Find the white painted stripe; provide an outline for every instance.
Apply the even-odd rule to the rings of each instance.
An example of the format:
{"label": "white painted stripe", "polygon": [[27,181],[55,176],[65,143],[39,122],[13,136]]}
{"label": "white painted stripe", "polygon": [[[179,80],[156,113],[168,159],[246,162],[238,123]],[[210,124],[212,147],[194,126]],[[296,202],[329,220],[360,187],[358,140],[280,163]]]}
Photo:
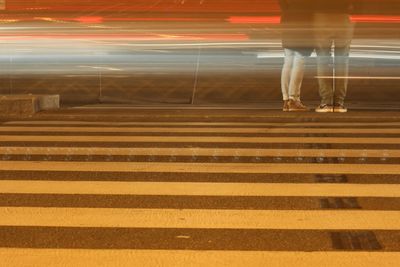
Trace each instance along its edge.
{"label": "white painted stripe", "polygon": [[400,211],[370,211],[348,210],[306,210],[302,211],[296,210],[237,210],[165,209],[123,209],[101,208],[72,208],[0,207],[0,226],[26,226],[59,227],[101,227],[124,228],[193,228],[216,229],[284,229],[345,230],[400,230]]}
{"label": "white painted stripe", "polygon": [[37,132],[66,133],[86,132],[89,133],[147,133],[145,132],[154,133],[190,133],[194,134],[201,133],[217,133],[258,134],[283,134],[287,133],[302,134],[306,133],[315,134],[319,133],[330,134],[400,134],[400,129],[392,129],[378,128],[372,129],[332,128],[214,128],[210,127],[204,128],[195,128],[191,127],[183,128],[157,127],[141,127],[137,128],[127,127],[33,127],[27,126],[25,127],[0,127],[0,132],[16,132],[33,133]]}
{"label": "white painted stripe", "polygon": [[397,266],[400,261],[400,252],[289,252],[267,251],[204,251],[182,250],[114,250],[64,249],[38,249],[0,248],[0,261],[6,266],[22,267],[31,266],[50,266],[54,267],[77,266],[87,266],[108,267],[112,266],[125,267],[139,266],[152,267],[181,267],[185,266],[196,267],[212,266],[225,267],[241,267],[245,266],[258,267],[282,267],[286,266],[307,267],[313,266],[334,267],[340,266],[345,267],[368,267],[372,266],[389,267]]}
{"label": "white painted stripe", "polygon": [[362,150],[358,149],[274,149],[262,149],[230,148],[202,148],[198,147],[186,148],[161,148],[157,147],[135,148],[122,148],[92,147],[88,148],[84,147],[48,147],[0,147],[0,155],[110,155],[133,156],[219,156],[224,156],[251,157],[255,156],[262,157],[344,157],[364,157],[362,158],[379,157],[389,158],[396,157],[400,157],[400,150],[378,150],[366,149]]}
{"label": "white painted stripe", "polygon": [[0,165],[0,171],[69,171],[92,172],[135,172],[142,173],[153,172],[176,173],[226,173],[261,174],[265,173],[274,174],[286,173],[293,174],[334,174],[338,173],[343,174],[400,174],[400,165],[388,164],[308,164],[254,163],[176,163],[154,162],[63,162],[41,161],[28,162],[22,161],[3,161]]}
{"label": "white painted stripe", "polygon": [[118,142],[129,142],[172,143],[266,143],[289,143],[293,144],[304,143],[311,144],[317,143],[346,144],[400,144],[400,138],[362,138],[340,137],[225,137],[211,136],[209,137],[199,136],[130,136],[54,136],[24,135],[20,136],[10,135],[0,136],[2,142]]}
{"label": "white painted stripe", "polygon": [[306,197],[390,197],[400,197],[400,184],[391,185],[373,184],[304,184],[282,183],[205,183],[179,182],[109,182],[87,181],[26,181],[2,180],[0,183],[0,194],[8,193],[11,194],[62,194],[87,195],[91,194],[102,195],[144,195],[155,196],[159,195],[178,196],[260,196],[283,197],[287,196]]}
{"label": "white painted stripe", "polygon": [[327,122],[300,122],[296,123],[280,122],[267,122],[263,123],[247,122],[121,122],[109,121],[105,122],[99,121],[12,121],[10,122],[4,122],[3,125],[23,125],[27,124],[32,125],[41,125],[48,126],[53,125],[57,126],[68,125],[84,125],[113,127],[120,126],[184,126],[182,127],[188,126],[192,127],[199,126],[217,126],[234,127],[232,126],[241,127],[258,127],[278,126],[282,127],[287,126],[295,127],[314,126],[322,127],[343,126],[370,126],[374,127],[381,126],[400,126],[400,122]]}

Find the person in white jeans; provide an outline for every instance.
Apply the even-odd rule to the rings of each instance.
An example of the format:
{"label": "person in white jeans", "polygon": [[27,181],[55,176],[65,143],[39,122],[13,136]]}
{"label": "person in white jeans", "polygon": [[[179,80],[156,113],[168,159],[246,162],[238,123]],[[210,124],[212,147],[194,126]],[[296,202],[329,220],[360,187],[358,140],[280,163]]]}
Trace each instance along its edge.
{"label": "person in white jeans", "polygon": [[[284,103],[289,103],[290,100],[294,102],[301,102],[300,95],[302,83],[304,75],[305,67],[305,56],[299,52],[291,49],[284,49],[285,56],[283,68],[282,67],[281,84],[282,94]],[[284,111],[288,111],[289,107],[284,107]]]}
{"label": "person in white jeans", "polygon": [[301,101],[300,97],[301,89],[305,68],[305,59],[310,56],[314,49],[315,45],[313,38],[313,17],[312,0],[279,0],[282,12],[281,20],[282,32],[282,45],[284,49],[285,55],[281,78],[281,85],[283,100],[283,111],[307,111],[309,110]]}

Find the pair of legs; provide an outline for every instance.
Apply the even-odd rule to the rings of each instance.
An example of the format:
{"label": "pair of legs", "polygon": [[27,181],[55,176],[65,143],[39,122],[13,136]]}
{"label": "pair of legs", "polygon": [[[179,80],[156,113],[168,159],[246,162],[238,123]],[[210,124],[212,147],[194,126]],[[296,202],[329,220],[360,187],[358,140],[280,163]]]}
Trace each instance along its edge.
{"label": "pair of legs", "polygon": [[300,53],[296,51],[289,49],[285,49],[285,58],[281,78],[281,86],[283,99],[284,103],[284,110],[287,111],[290,109],[289,106],[285,106],[290,104],[288,103],[293,103],[293,110],[299,110],[306,109],[306,107],[302,105],[300,99],[301,87],[304,75],[305,67],[305,57]]}
{"label": "pair of legs", "polygon": [[[317,57],[317,68],[319,88],[319,92],[321,99],[321,107],[344,107],[344,103],[347,92],[349,67],[349,52],[354,29],[348,14],[321,14],[315,14],[315,33]],[[332,59],[332,50],[334,47],[334,56]]]}
{"label": "pair of legs", "polygon": [[283,99],[284,101],[288,101],[289,99],[296,100],[300,100],[301,87],[304,75],[305,65],[305,59],[303,55],[293,50],[289,49],[285,49],[285,58],[281,78],[281,83]]}

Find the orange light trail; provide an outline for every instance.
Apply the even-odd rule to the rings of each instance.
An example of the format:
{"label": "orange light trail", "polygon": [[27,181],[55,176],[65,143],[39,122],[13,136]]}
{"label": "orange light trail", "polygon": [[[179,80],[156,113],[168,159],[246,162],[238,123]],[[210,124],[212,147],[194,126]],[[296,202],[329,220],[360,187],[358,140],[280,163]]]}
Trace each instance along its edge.
{"label": "orange light trail", "polygon": [[374,15],[354,15],[352,16],[352,20],[353,22],[366,23],[400,23],[400,16],[392,16]]}
{"label": "orange light trail", "polygon": [[2,34],[0,39],[26,40],[27,39],[76,39],[99,40],[111,39],[114,40],[122,40],[145,41],[163,41],[168,40],[191,41],[195,40],[200,41],[206,40],[207,41],[246,41],[250,38],[245,34],[177,34],[179,35],[173,34],[36,34],[20,33],[18,34]]}
{"label": "orange light trail", "polygon": [[227,19],[227,21],[234,24],[279,24],[281,19],[280,20],[280,16],[234,16]]}

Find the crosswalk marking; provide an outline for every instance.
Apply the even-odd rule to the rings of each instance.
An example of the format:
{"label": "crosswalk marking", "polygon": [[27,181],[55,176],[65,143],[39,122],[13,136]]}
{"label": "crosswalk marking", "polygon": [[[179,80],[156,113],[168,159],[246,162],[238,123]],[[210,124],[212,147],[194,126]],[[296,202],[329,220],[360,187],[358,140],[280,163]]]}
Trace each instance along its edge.
{"label": "crosswalk marking", "polygon": [[149,147],[143,148],[131,148],[83,147],[48,147],[44,146],[40,147],[29,146],[29,147],[8,146],[0,147],[0,154],[9,155],[21,155],[25,154],[36,155],[110,155],[133,156],[152,156],[156,155],[161,156],[228,156],[250,157],[254,156],[263,157],[330,157],[382,157],[389,158],[400,157],[400,150],[357,149],[278,149],[258,149],[236,148],[210,148],[192,147],[188,148],[184,147],[178,149],[176,148]]}
{"label": "crosswalk marking", "polygon": [[101,172],[135,172],[139,173],[150,172],[179,173],[228,173],[275,174],[283,173],[304,174],[334,174],[338,173],[343,174],[400,174],[400,164],[383,164],[309,164],[297,163],[293,164],[279,163],[182,163],[148,162],[72,162],[38,161],[27,162],[21,161],[3,161],[0,166],[0,171],[69,171],[92,172],[96,171]]}
{"label": "crosswalk marking", "polygon": [[289,133],[296,134],[302,134],[311,133],[317,134],[319,133],[328,134],[400,134],[400,129],[374,128],[370,129],[364,128],[359,129],[339,128],[215,128],[211,127],[203,128],[185,127],[185,128],[153,127],[142,127],[138,128],[132,127],[56,127],[4,127],[0,127],[0,132],[28,132],[33,133],[37,132],[66,133],[82,132],[93,133],[127,133],[199,133],[226,133],[249,134],[285,134]]}
{"label": "crosswalk marking", "polygon": [[75,208],[0,207],[0,225],[7,226],[36,226],[59,227],[100,227],[131,228],[190,228],[213,229],[283,229],[346,230],[400,230],[400,211],[369,211],[347,210],[303,210],[218,210],[184,209],[180,210],[170,209],[151,209]]}
{"label": "crosswalk marking", "polygon": [[195,267],[204,266],[237,267],[249,266],[256,267],[278,267],[287,266],[306,267],[315,266],[334,267],[341,266],[364,267],[376,266],[385,267],[392,267],[397,266],[400,261],[400,253],[392,252],[380,253],[382,252],[295,252],[263,251],[203,251],[181,250],[110,250],[66,249],[12,249],[2,248],[0,251],[0,261],[6,266],[13,266],[17,267],[28,266],[24,263],[29,263],[30,266],[52,266],[56,267],[75,266],[96,266],[100,267],[117,266],[123,267],[126,266],[166,267],[187,266]]}
{"label": "crosswalk marking", "polygon": [[[278,118],[272,122],[233,122],[227,117],[224,122],[191,122],[120,121],[13,121],[0,124],[0,236],[0,261],[3,265],[58,266],[230,266],[369,266],[395,266],[400,260],[399,245],[395,244],[400,228],[399,198],[400,150],[400,122],[372,122],[364,119],[360,121],[326,122],[279,122]],[[306,253],[299,250],[323,251]],[[271,250],[286,250],[279,253]]]}
{"label": "crosswalk marking", "polygon": [[189,196],[275,196],[334,197],[400,197],[400,185],[366,184],[311,184],[275,183],[205,183],[177,182],[105,182],[83,181],[48,181],[0,180],[0,194],[67,194],[82,195],[86,194],[107,195],[152,195]]}
{"label": "crosswalk marking", "polygon": [[145,143],[143,142],[152,143],[156,142],[159,143],[236,143],[269,144],[284,143],[295,144],[302,143],[311,144],[320,143],[341,144],[392,144],[396,145],[400,144],[400,138],[376,138],[340,137],[230,137],[212,136],[208,137],[200,136],[156,136],[115,136],[111,135],[107,136],[54,136],[32,135],[25,135],[21,136],[15,135],[1,135],[1,141],[6,142],[94,142],[112,142],[119,143],[126,142]]}

